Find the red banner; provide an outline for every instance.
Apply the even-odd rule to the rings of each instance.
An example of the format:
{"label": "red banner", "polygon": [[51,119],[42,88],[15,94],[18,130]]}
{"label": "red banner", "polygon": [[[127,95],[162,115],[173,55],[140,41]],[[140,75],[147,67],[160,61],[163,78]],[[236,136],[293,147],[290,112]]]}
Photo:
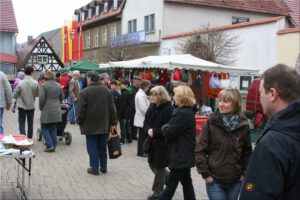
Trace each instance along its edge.
{"label": "red banner", "polygon": [[64,44],[64,63],[68,63],[70,62],[69,57],[69,49],[68,34],[68,27],[66,26],[64,26],[64,34],[63,32],[64,36],[64,42],[63,40]]}
{"label": "red banner", "polygon": [[79,40],[78,55],[78,59],[82,59],[83,57],[83,40],[82,25],[82,21],[80,16],[79,29]]}
{"label": "red banner", "polygon": [[73,57],[72,59],[74,60],[78,60],[78,50],[79,52],[78,45],[78,22],[76,21],[72,21],[72,30],[71,34],[72,42]]}

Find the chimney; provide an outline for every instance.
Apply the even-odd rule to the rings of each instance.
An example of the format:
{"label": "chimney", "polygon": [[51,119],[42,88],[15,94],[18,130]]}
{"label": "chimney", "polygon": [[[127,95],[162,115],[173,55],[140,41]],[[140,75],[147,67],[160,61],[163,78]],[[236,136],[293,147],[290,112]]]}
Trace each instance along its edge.
{"label": "chimney", "polygon": [[28,45],[31,45],[33,40],[33,36],[28,36]]}

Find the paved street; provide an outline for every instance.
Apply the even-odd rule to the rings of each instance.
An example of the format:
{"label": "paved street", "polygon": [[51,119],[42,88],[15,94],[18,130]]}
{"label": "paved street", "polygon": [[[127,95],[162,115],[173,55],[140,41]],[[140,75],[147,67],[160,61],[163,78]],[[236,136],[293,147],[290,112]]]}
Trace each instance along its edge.
{"label": "paved street", "polygon": [[[123,156],[115,160],[109,160],[108,165],[108,173],[97,176],[90,175],[86,171],[88,164],[88,156],[86,151],[85,140],[84,136],[81,136],[77,125],[68,125],[66,131],[72,132],[73,140],[72,144],[68,147],[64,142],[59,142],[57,149],[55,153],[43,153],[44,145],[36,140],[36,133],[34,136],[34,143],[33,150],[37,156],[33,160],[33,167],[31,179],[30,196],[31,199],[146,199],[151,193],[153,175],[148,166],[146,158],[141,158],[136,156],[136,142],[122,146]],[[0,168],[1,174],[0,199],[17,199],[16,187],[16,175],[17,163],[14,159],[2,158]],[[192,168],[192,176],[197,199],[207,199],[204,182],[200,175],[196,174],[196,168]],[[17,115],[10,112],[5,112],[4,117],[4,121],[5,133],[18,133]],[[182,189],[180,184],[173,199],[183,199]],[[35,112],[35,123],[34,127],[35,131],[39,126],[39,111]]]}

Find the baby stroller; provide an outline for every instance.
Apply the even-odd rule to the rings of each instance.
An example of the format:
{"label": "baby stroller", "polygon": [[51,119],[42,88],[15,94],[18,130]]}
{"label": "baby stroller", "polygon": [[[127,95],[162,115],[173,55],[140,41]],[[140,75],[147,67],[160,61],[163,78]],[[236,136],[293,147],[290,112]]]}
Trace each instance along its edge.
{"label": "baby stroller", "polygon": [[[72,136],[70,132],[65,132],[65,129],[67,124],[67,120],[68,112],[70,111],[71,107],[71,105],[67,103],[63,103],[61,106],[62,120],[61,122],[57,123],[57,137],[59,141],[62,141],[64,139],[66,144],[69,145],[71,144],[72,140]],[[42,133],[40,127],[37,131],[38,142],[42,140]]]}

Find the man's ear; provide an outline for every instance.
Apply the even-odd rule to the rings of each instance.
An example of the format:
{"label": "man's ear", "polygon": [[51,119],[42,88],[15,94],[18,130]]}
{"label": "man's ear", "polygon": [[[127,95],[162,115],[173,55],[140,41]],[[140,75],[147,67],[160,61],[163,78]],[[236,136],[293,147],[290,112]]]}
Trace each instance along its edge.
{"label": "man's ear", "polygon": [[279,97],[279,95],[278,91],[274,88],[270,88],[269,95],[270,93],[270,100],[271,102],[275,102]]}

